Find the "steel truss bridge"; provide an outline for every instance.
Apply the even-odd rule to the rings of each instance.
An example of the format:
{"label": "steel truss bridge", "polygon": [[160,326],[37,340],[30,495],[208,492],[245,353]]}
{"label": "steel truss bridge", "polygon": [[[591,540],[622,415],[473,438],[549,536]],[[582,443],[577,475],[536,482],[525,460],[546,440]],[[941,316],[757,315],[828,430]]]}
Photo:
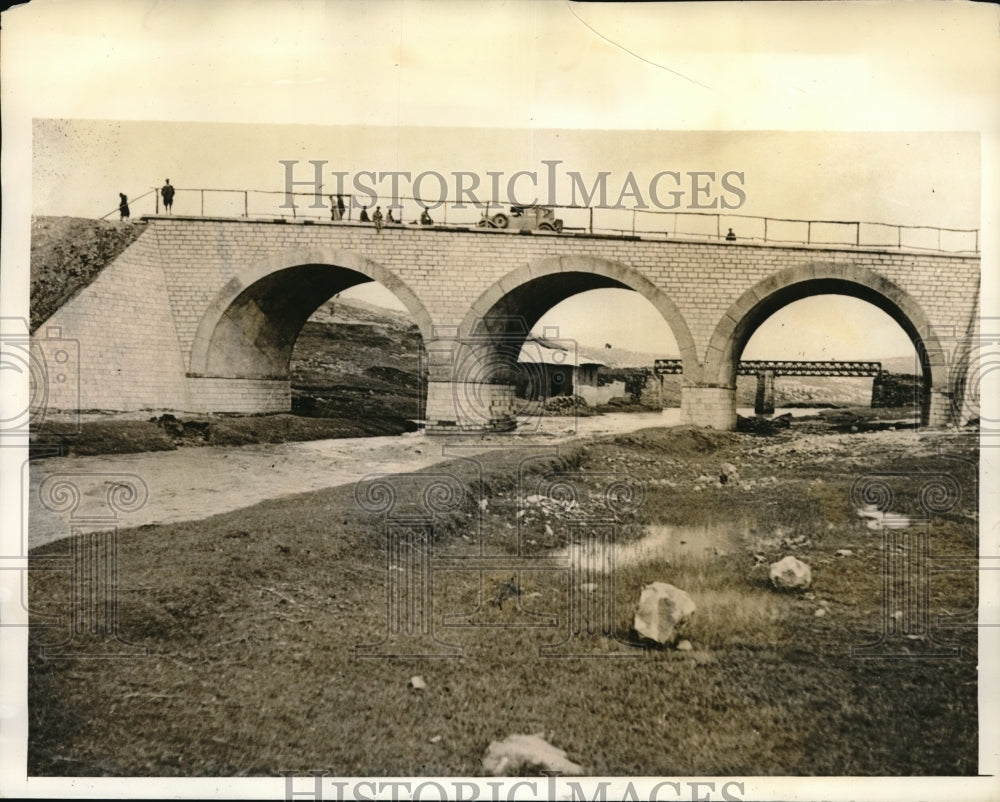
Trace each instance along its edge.
{"label": "steel truss bridge", "polygon": [[[767,372],[775,376],[821,376],[844,377],[876,377],[882,372],[881,362],[855,361],[807,361],[785,360],[745,360],[738,363],[737,375],[759,375]],[[656,359],[654,363],[654,372],[658,375],[675,375],[684,373],[681,359]]]}
{"label": "steel truss bridge", "polygon": [[[881,362],[855,361],[807,361],[785,360],[741,360],[737,367],[737,375],[754,375],[758,378],[754,412],[759,415],[774,414],[774,378],[780,376],[876,377],[882,373]],[[684,370],[680,359],[657,359],[654,363],[654,373],[661,376],[682,374]]]}

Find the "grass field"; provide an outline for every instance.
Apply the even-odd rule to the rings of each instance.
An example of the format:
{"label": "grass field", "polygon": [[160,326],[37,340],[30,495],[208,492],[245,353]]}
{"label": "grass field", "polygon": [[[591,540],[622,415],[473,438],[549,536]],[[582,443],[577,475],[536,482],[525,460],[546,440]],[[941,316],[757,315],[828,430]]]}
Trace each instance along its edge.
{"label": "grass field", "polygon": [[[541,733],[595,775],[950,775],[977,773],[977,658],[975,629],[930,629],[934,638],[960,647],[960,656],[932,660],[915,656],[930,643],[919,635],[889,644],[909,658],[852,658],[851,647],[877,641],[882,627],[882,535],[856,514],[849,490],[860,475],[891,473],[896,483],[892,512],[916,516],[923,474],[945,473],[959,481],[959,504],[925,523],[935,555],[974,556],[977,542],[976,436],[902,432],[811,435],[794,429],[773,438],[681,428],[651,430],[564,446],[558,456],[505,450],[393,479],[396,509],[403,518],[434,504],[448,509],[433,518],[433,623],[436,637],[462,653],[447,658],[360,657],[356,645],[378,643],[387,634],[386,583],[399,555],[386,557],[386,520],[360,507],[351,486],[304,494],[195,522],[122,531],[118,540],[118,617],[120,638],[149,651],[145,657],[47,659],[42,649],[66,638],[65,626],[41,628],[45,615],[66,617],[72,588],[68,572],[42,569],[71,546],[67,539],[32,551],[29,775],[274,775],[280,770],[324,768],[339,776],[479,775],[486,745],[516,732]],[[575,657],[544,657],[544,649],[567,639],[568,605],[582,576],[545,567],[545,559],[569,547],[578,549],[610,526],[618,542],[609,625],[571,639]],[[685,588],[699,607],[686,635],[693,651],[632,646],[631,620],[639,589],[654,580]],[[976,607],[975,573],[932,573],[929,598],[931,619]],[[813,566],[813,587],[807,592],[781,593],[769,587],[767,565],[790,552]],[[642,504],[606,503],[607,484],[627,474],[642,488]],[[739,467],[739,483],[716,483],[723,461]],[[436,477],[451,482],[458,494],[424,495]],[[504,567],[471,570],[488,556]],[[425,691],[408,687],[412,675],[424,676]],[[558,626],[527,626],[554,619]]]}

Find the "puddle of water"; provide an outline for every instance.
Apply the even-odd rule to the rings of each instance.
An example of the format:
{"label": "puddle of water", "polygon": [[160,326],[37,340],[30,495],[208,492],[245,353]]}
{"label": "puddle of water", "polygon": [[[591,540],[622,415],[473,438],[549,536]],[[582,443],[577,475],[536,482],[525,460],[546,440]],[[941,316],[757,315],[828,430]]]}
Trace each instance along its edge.
{"label": "puddle of water", "polygon": [[614,544],[613,557],[607,552],[602,541],[593,540],[571,545],[552,554],[555,558],[568,559],[575,568],[586,573],[606,574],[611,572],[612,561],[615,569],[628,568],[661,561],[680,561],[689,562],[704,559],[711,559],[736,550],[746,541],[750,534],[748,525],[729,522],[695,526],[650,525],[640,540]]}

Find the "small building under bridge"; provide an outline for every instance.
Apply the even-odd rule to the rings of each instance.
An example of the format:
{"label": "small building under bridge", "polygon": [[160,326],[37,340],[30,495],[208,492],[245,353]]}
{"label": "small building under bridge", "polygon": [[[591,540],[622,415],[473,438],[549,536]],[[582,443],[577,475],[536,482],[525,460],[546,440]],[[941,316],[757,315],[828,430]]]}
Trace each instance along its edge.
{"label": "small building under bridge", "polygon": [[516,382],[516,394],[529,401],[542,401],[559,396],[580,396],[591,406],[606,403],[613,397],[626,395],[624,382],[614,382],[602,385],[599,381],[599,370],[605,364],[582,356],[572,342],[564,345],[541,338],[529,337],[522,346],[518,361],[518,374]]}

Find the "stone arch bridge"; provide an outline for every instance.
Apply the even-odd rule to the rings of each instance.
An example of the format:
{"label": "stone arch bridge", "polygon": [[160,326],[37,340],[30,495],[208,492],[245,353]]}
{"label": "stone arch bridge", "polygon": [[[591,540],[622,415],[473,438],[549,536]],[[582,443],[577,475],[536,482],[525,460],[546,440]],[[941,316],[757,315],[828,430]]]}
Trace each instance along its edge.
{"label": "stone arch bridge", "polygon": [[911,338],[920,357],[927,389],[923,423],[940,426],[960,419],[979,306],[980,260],[978,256],[838,246],[784,246],[737,242],[700,242],[579,234],[519,234],[481,229],[402,226],[377,231],[363,224],[159,216],[147,218],[148,229],[88,286],[38,329],[33,345],[52,337],[79,341],[79,382],[48,383],[48,409],[112,409],[170,408],[185,411],[271,412],[291,409],[289,361],[297,334],[313,311],[334,294],[365,281],[380,281],[405,305],[420,329],[430,361],[425,417],[429,431],[497,430],[511,427],[516,407],[511,377],[525,334],[549,308],[575,294],[598,288],[626,288],[642,294],[662,314],[675,336],[683,363],[682,421],[726,430],[734,427],[736,370],[743,347],[760,324],[781,307],[807,296],[831,293],[863,298],[889,314]]}

